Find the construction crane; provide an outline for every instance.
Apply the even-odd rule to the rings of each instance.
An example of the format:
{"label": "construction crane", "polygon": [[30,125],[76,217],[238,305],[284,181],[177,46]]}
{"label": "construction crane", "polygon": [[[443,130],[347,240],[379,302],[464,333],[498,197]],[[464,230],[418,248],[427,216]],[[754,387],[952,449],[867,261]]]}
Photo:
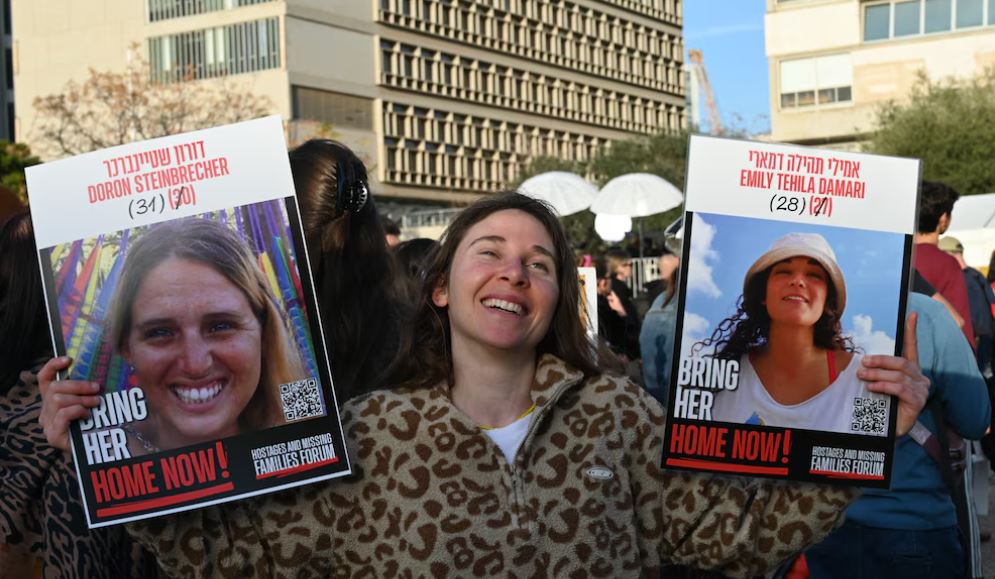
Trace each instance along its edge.
{"label": "construction crane", "polygon": [[[708,110],[710,129],[710,133],[714,135],[722,134],[723,129],[719,112],[707,74],[703,58],[702,51],[697,49],[689,49],[689,67],[692,78],[692,93],[697,92],[698,87],[704,93],[706,106]],[[692,96],[697,97],[697,93]]]}

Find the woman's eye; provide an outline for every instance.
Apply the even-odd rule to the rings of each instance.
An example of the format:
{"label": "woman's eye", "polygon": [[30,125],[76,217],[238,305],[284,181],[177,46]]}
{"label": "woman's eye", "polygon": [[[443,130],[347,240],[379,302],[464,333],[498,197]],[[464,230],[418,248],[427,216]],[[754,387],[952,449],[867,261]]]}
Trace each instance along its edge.
{"label": "woman's eye", "polygon": [[145,330],[142,335],[145,340],[161,340],[166,339],[172,336],[172,331],[167,328],[161,327],[154,328],[150,328]]}
{"label": "woman's eye", "polygon": [[235,328],[234,324],[230,322],[213,322],[209,327],[209,333],[216,333],[223,332],[231,330]]}
{"label": "woman's eye", "polygon": [[546,263],[540,262],[534,262],[528,265],[530,267],[537,270],[548,273],[550,272],[550,267]]}

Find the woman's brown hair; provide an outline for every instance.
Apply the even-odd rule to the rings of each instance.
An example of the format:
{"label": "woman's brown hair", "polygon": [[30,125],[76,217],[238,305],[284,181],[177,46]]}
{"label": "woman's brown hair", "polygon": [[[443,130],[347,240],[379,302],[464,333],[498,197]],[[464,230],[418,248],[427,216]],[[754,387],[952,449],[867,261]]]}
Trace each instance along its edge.
{"label": "woman's brown hair", "polygon": [[278,305],[267,280],[248,245],[234,230],[212,219],[196,217],[189,217],[152,226],[129,249],[108,318],[110,323],[110,341],[119,352],[125,353],[132,323],[132,307],[144,280],[149,273],[165,261],[175,258],[204,264],[220,273],[242,292],[262,329],[260,383],[239,420],[242,428],[248,430],[284,423],[279,397],[279,386],[306,377],[304,366],[296,346],[292,342],[286,319]]}
{"label": "woman's brown hair", "polygon": [[335,141],[324,139],[309,140],[291,151],[289,155],[317,295],[332,361],[333,378],[339,405],[358,394],[381,387],[398,349],[399,333],[405,311],[397,297],[396,276],[393,259],[385,240],[385,231],[371,194],[367,195],[362,205],[342,202],[349,190],[368,186],[366,167],[350,149]]}
{"label": "woman's brown hair", "polygon": [[19,371],[29,368],[51,354],[51,340],[48,329],[41,276],[38,267],[38,255],[36,251],[31,217],[26,209],[11,216],[0,224],[0,395],[16,383]]}
{"label": "woman's brown hair", "polygon": [[572,250],[563,228],[552,210],[542,202],[515,192],[508,192],[483,198],[462,211],[450,225],[443,236],[440,246],[426,270],[425,281],[420,294],[418,306],[405,349],[392,376],[392,383],[410,387],[429,387],[443,381],[453,384],[453,374],[450,343],[450,328],[447,308],[436,307],[432,300],[432,293],[438,286],[449,282],[449,275],[458,246],[470,228],[492,214],[506,210],[518,210],[530,215],[541,223],[553,241],[560,296],[548,331],[537,347],[537,353],[555,355],[588,376],[599,373],[599,369],[592,359],[592,346],[586,335],[586,324],[581,318],[577,275]]}
{"label": "woman's brown hair", "polygon": [[[713,357],[723,359],[738,359],[753,349],[766,346],[769,338],[771,320],[765,302],[767,283],[772,266],[750,278],[744,293],[738,300],[736,313],[720,322],[710,337],[693,345],[693,352],[697,353],[704,348],[715,347]],[[851,337],[843,335],[837,295],[834,285],[829,282],[823,313],[815,323],[813,339],[815,346],[823,349],[853,352],[858,350]]]}

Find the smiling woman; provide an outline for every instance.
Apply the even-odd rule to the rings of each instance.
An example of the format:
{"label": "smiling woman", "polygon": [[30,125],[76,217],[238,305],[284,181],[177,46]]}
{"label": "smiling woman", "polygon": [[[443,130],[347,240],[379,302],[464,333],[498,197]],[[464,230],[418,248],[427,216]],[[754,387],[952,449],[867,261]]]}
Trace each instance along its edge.
{"label": "smiling woman", "polygon": [[[641,577],[659,574],[664,563],[684,564],[737,576],[759,575],[832,529],[853,492],[849,489],[708,476],[661,470],[664,420],[663,409],[643,389],[597,368],[580,314],[577,276],[567,236],[551,208],[527,196],[511,193],[486,197],[464,210],[451,224],[427,269],[417,315],[409,325],[391,387],[355,397],[343,405],[341,414],[354,475],[273,494],[129,524],[128,531],[155,554],[162,570],[171,576],[346,577],[395,575],[400,568],[414,576],[580,576]],[[916,394],[925,392],[923,381],[916,379]],[[918,376],[910,365],[901,376]],[[922,403],[909,401],[914,416]]]}
{"label": "smiling woman", "polygon": [[241,432],[282,423],[277,387],[301,378],[305,373],[267,280],[245,242],[230,228],[210,219],[190,218],[153,226],[130,248],[110,314],[110,341],[131,366],[150,407],[149,419],[126,429],[132,454],[164,450],[231,436]]}
{"label": "smiling woman", "polygon": [[713,359],[739,360],[738,386],[717,394],[710,418],[717,421],[800,428],[848,433],[885,435],[886,431],[854,431],[853,408],[867,401],[889,404],[887,397],[868,391],[858,376],[862,359],[849,337],[842,335],[841,322],[847,296],[845,280],[832,249],[822,236],[814,233],[791,233],[780,238],[752,264],[746,273],[737,312],[719,323],[711,337],[695,345],[693,350],[714,349]]}

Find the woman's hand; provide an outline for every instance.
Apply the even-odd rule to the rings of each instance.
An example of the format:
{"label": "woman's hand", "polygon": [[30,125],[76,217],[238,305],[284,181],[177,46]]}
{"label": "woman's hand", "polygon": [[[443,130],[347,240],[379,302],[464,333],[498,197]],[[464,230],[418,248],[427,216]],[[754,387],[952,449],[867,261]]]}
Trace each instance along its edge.
{"label": "woman's hand", "polygon": [[864,357],[862,366],[858,371],[858,377],[868,382],[867,389],[873,392],[895,395],[898,399],[898,412],[896,428],[896,436],[905,435],[915,423],[928,398],[930,381],[923,374],[918,363],[917,339],[916,335],[917,313],[912,313],[907,316],[902,357],[879,355],[869,355]]}
{"label": "woman's hand", "polygon": [[612,292],[607,296],[607,301],[611,309],[617,313],[621,317],[626,317],[627,314],[625,309],[617,295],[614,291],[610,291]]}
{"label": "woman's hand", "polygon": [[69,451],[69,426],[72,421],[87,417],[90,413],[89,409],[99,406],[100,399],[98,395],[100,388],[99,384],[76,380],[56,380],[57,372],[70,366],[71,360],[68,356],[50,359],[38,373],[39,388],[42,396],[42,407],[39,420],[49,444],[64,451]]}

